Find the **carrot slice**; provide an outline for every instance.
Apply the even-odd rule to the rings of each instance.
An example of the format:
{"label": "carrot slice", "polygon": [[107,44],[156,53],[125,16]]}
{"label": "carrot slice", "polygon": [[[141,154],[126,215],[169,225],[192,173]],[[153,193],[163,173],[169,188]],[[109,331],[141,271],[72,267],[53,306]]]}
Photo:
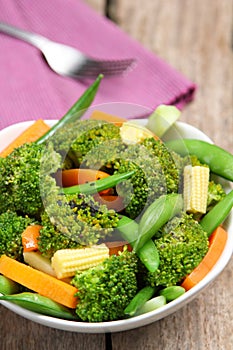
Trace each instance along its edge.
{"label": "carrot slice", "polygon": [[125,122],[126,122],[126,118],[125,120],[124,118],[109,114],[105,112],[97,110],[93,111],[90,117],[90,119],[101,120],[103,120],[107,122],[114,123],[115,125],[120,126]]}
{"label": "carrot slice", "polygon": [[110,242],[105,242],[105,244],[109,249],[109,255],[119,255],[119,252],[122,252],[125,246],[127,246],[127,249],[130,251],[132,251],[132,247],[130,245],[127,241],[114,241]]}
{"label": "carrot slice", "polygon": [[200,263],[184,280],[181,285],[183,287],[187,290],[191,289],[193,287],[202,280],[213,267],[218,260],[221,255],[226,243],[228,234],[227,233],[223,228],[222,226],[218,226],[211,235],[209,239],[209,248],[207,253],[203,259]]}
{"label": "carrot slice", "polygon": [[40,225],[30,225],[23,231],[22,236],[22,243],[24,252],[27,252],[34,251],[38,250],[38,238],[40,233],[40,229],[43,227]]}
{"label": "carrot slice", "polygon": [[0,153],[0,157],[5,157],[11,153],[14,149],[26,143],[27,142],[33,142],[37,140],[40,137],[47,131],[51,128],[43,121],[44,120],[39,119],[32,124],[15,139]]}
{"label": "carrot slice", "polygon": [[62,183],[63,187],[68,187],[85,183],[98,180],[109,176],[109,174],[105,172],[96,170],[94,169],[69,169],[67,170],[63,170],[62,173]]}
{"label": "carrot slice", "polygon": [[3,254],[0,259],[0,273],[14,281],[32,290],[57,302],[61,304],[70,308],[76,308],[77,303],[77,299],[74,295],[78,292],[76,288],[43,272],[37,270],[31,267],[17,261]]}
{"label": "carrot slice", "polygon": [[124,201],[123,197],[118,196],[114,195],[106,194],[100,194],[102,193],[94,195],[94,199],[100,203],[100,204],[104,204],[106,205],[108,209],[112,209],[118,212],[123,210],[125,208]]}

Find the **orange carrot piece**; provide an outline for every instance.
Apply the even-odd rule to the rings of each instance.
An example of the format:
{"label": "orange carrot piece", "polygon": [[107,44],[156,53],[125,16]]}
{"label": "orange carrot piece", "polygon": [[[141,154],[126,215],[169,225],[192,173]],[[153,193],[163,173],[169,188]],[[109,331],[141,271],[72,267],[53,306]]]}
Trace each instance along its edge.
{"label": "orange carrot piece", "polygon": [[28,142],[34,142],[46,132],[51,128],[43,121],[44,120],[39,119],[32,124],[15,139],[0,153],[0,157],[5,157],[11,153],[14,149]]}
{"label": "orange carrot piece", "polygon": [[37,251],[38,249],[38,238],[40,233],[40,229],[43,227],[40,225],[30,225],[23,231],[22,236],[22,243],[24,252]]}
{"label": "orange carrot piece", "polygon": [[77,303],[77,299],[74,295],[77,293],[77,289],[73,286],[44,273],[24,264],[13,259],[3,254],[0,259],[0,273],[14,281],[32,290],[57,302],[61,304],[70,308],[76,308]]}
{"label": "orange carrot piece", "polygon": [[70,169],[66,170],[62,170],[62,183],[63,187],[68,187],[85,183],[98,180],[110,176],[106,172],[100,171],[93,169]]}
{"label": "orange carrot piece", "polygon": [[228,234],[227,233],[223,228],[222,226],[218,226],[211,235],[209,239],[209,248],[207,253],[203,259],[200,263],[184,280],[181,285],[181,286],[185,288],[186,291],[192,288],[193,287],[202,280],[213,267],[218,260],[222,253],[224,249],[227,239]]}
{"label": "orange carrot piece", "polygon": [[119,255],[119,252],[122,252],[125,246],[127,246],[127,249],[130,251],[132,251],[132,247],[130,245],[127,241],[114,241],[110,242],[105,242],[105,244],[109,249],[109,255]]}
{"label": "orange carrot piece", "polygon": [[124,118],[120,117],[103,112],[103,111],[102,111],[97,110],[93,111],[90,117],[90,119],[101,120],[103,120],[107,122],[113,123],[118,126],[121,126],[124,122],[128,121]]}
{"label": "orange carrot piece", "polygon": [[125,208],[124,201],[123,197],[118,196],[114,195],[106,194],[100,194],[102,193],[94,195],[94,199],[100,203],[100,204],[104,204],[106,205],[108,209],[112,209],[118,212],[123,210]]}

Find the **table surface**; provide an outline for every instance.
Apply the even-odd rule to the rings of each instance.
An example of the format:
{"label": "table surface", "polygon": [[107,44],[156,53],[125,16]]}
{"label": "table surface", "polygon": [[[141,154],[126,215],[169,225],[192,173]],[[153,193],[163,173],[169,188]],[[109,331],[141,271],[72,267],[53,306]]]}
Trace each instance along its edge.
{"label": "table surface", "polygon": [[[106,14],[126,32],[146,47],[154,52],[196,83],[198,87],[195,100],[184,109],[181,120],[190,123],[199,128],[207,134],[219,145],[232,152],[233,148],[233,72],[232,68],[233,57],[232,46],[233,0],[147,0],[142,3],[140,0],[86,0],[98,13]],[[233,257],[228,265],[218,278],[203,292],[193,301],[173,314],[150,325],[130,331],[115,333],[107,337],[103,334],[83,334],[67,332],[45,327],[27,320],[0,306],[0,350],[40,350],[44,349],[95,350],[112,349],[155,350],[229,350],[233,348]]]}

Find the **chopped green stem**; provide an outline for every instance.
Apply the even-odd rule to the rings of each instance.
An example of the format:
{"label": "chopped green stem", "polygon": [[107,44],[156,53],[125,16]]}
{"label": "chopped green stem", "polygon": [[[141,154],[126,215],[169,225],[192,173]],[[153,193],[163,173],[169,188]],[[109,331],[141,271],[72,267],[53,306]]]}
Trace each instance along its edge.
{"label": "chopped green stem", "polygon": [[233,182],[233,155],[225,150],[221,148],[216,145],[200,140],[192,139],[177,139],[166,142],[166,146],[170,149],[178,153],[183,156],[190,155],[196,155],[199,160],[203,163],[207,164],[210,168],[211,172],[216,174]]}
{"label": "chopped green stem", "polygon": [[41,144],[48,140],[57,130],[64,126],[81,118],[81,116],[85,113],[87,108],[90,106],[94,99],[103,76],[101,73],[94,82],[83,94],[66,113],[57,123],[53,126],[42,136],[36,141],[37,144]]}
{"label": "chopped green stem", "polygon": [[72,320],[77,320],[77,316],[69,309],[46,297],[40,295],[36,293],[26,292],[17,294],[0,296],[0,300],[8,301],[27,309],[38,313],[55,317]]}
{"label": "chopped green stem", "polygon": [[135,251],[137,251],[150,239],[154,236],[156,232],[174,216],[181,212],[183,208],[183,202],[182,195],[173,193],[173,194],[166,195],[162,196],[157,199],[147,208],[142,217],[139,223],[139,228],[138,237],[136,242],[134,246]]}
{"label": "chopped green stem", "polygon": [[200,224],[209,237],[215,229],[224,221],[230,212],[233,206],[233,190],[232,190],[219,202],[201,219]]}
{"label": "chopped green stem", "polygon": [[[137,251],[137,254],[140,259],[147,269],[151,272],[155,272],[157,269],[159,265],[159,256],[158,251],[154,243],[150,238],[144,245],[142,248]],[[117,228],[120,231],[123,238],[130,243],[130,245],[134,248],[135,243],[137,239],[138,233],[138,224],[130,218],[124,216],[118,221]]]}
{"label": "chopped green stem", "polygon": [[111,188],[115,186],[119,183],[125,180],[130,178],[134,173],[134,171],[130,171],[130,172],[121,173],[112,175],[105,178],[94,181],[79,185],[63,188],[62,191],[65,194],[76,194],[80,193],[87,194],[92,194]]}
{"label": "chopped green stem", "polygon": [[132,316],[136,313],[136,311],[144,305],[146,301],[147,301],[152,298],[155,293],[157,289],[156,287],[146,286],[138,292],[125,309],[124,311],[125,315]]}

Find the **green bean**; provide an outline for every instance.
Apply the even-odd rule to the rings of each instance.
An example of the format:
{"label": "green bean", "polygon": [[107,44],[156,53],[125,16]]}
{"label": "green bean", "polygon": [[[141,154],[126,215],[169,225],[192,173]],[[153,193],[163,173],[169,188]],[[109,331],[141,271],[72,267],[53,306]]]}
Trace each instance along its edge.
{"label": "green bean", "polygon": [[111,188],[115,186],[119,183],[131,177],[134,173],[134,171],[130,171],[128,172],[115,174],[98,180],[82,184],[64,188],[63,187],[62,192],[65,194],[76,194],[80,193],[87,194],[93,194],[101,191],[107,189]]}
{"label": "green bean", "polygon": [[11,294],[19,292],[20,288],[19,284],[6,277],[2,275],[0,275],[0,293],[3,294]]}
{"label": "green bean", "polygon": [[166,142],[166,146],[170,149],[183,156],[190,154],[191,155],[196,155],[199,160],[203,163],[207,164],[210,168],[211,172],[216,174],[233,182],[233,155],[227,151],[221,148],[216,145],[200,140],[192,139],[176,139],[178,140],[173,140]]}
{"label": "green bean", "polygon": [[73,313],[71,309],[69,309],[46,297],[40,295],[36,293],[26,292],[17,294],[0,296],[0,300],[12,302],[13,303],[34,312],[46,315],[60,318],[65,319],[73,320],[77,320],[77,316]]}
{"label": "green bean", "polygon": [[157,289],[156,287],[146,286],[140,290],[130,302],[124,311],[124,314],[129,316],[133,316],[139,308],[141,308],[145,303],[147,301],[152,298],[155,293]]}
{"label": "green bean", "polygon": [[57,123],[53,126],[42,136],[36,141],[37,144],[41,144],[48,140],[57,130],[71,122],[73,122],[81,118],[81,116],[85,113],[87,108],[90,106],[94,99],[103,76],[101,73],[94,82],[83,94],[66,113]]}
{"label": "green bean", "polygon": [[[137,251],[138,256],[141,261],[150,272],[155,272],[157,269],[159,265],[159,255],[156,247],[153,241],[150,238],[142,248]],[[120,231],[123,238],[130,243],[130,244],[134,249],[134,245],[137,239],[138,233],[138,224],[130,218],[126,217],[123,216],[119,221],[117,227],[118,230]]]}
{"label": "green bean", "polygon": [[177,298],[185,293],[185,289],[183,287],[179,286],[169,286],[165,288],[161,290],[160,290],[159,294],[165,297],[166,301],[169,302],[176,299]]}
{"label": "green bean", "polygon": [[135,251],[139,250],[148,240],[152,238],[159,229],[174,216],[181,212],[183,208],[183,200],[181,195],[173,193],[173,194],[164,195],[155,200],[146,210],[143,215],[139,223],[139,228],[138,237],[136,242],[134,246]]}
{"label": "green bean", "polygon": [[233,190],[232,190],[219,202],[201,219],[200,224],[204,230],[207,233],[209,237],[213,231],[226,219],[231,210],[233,206]]}

